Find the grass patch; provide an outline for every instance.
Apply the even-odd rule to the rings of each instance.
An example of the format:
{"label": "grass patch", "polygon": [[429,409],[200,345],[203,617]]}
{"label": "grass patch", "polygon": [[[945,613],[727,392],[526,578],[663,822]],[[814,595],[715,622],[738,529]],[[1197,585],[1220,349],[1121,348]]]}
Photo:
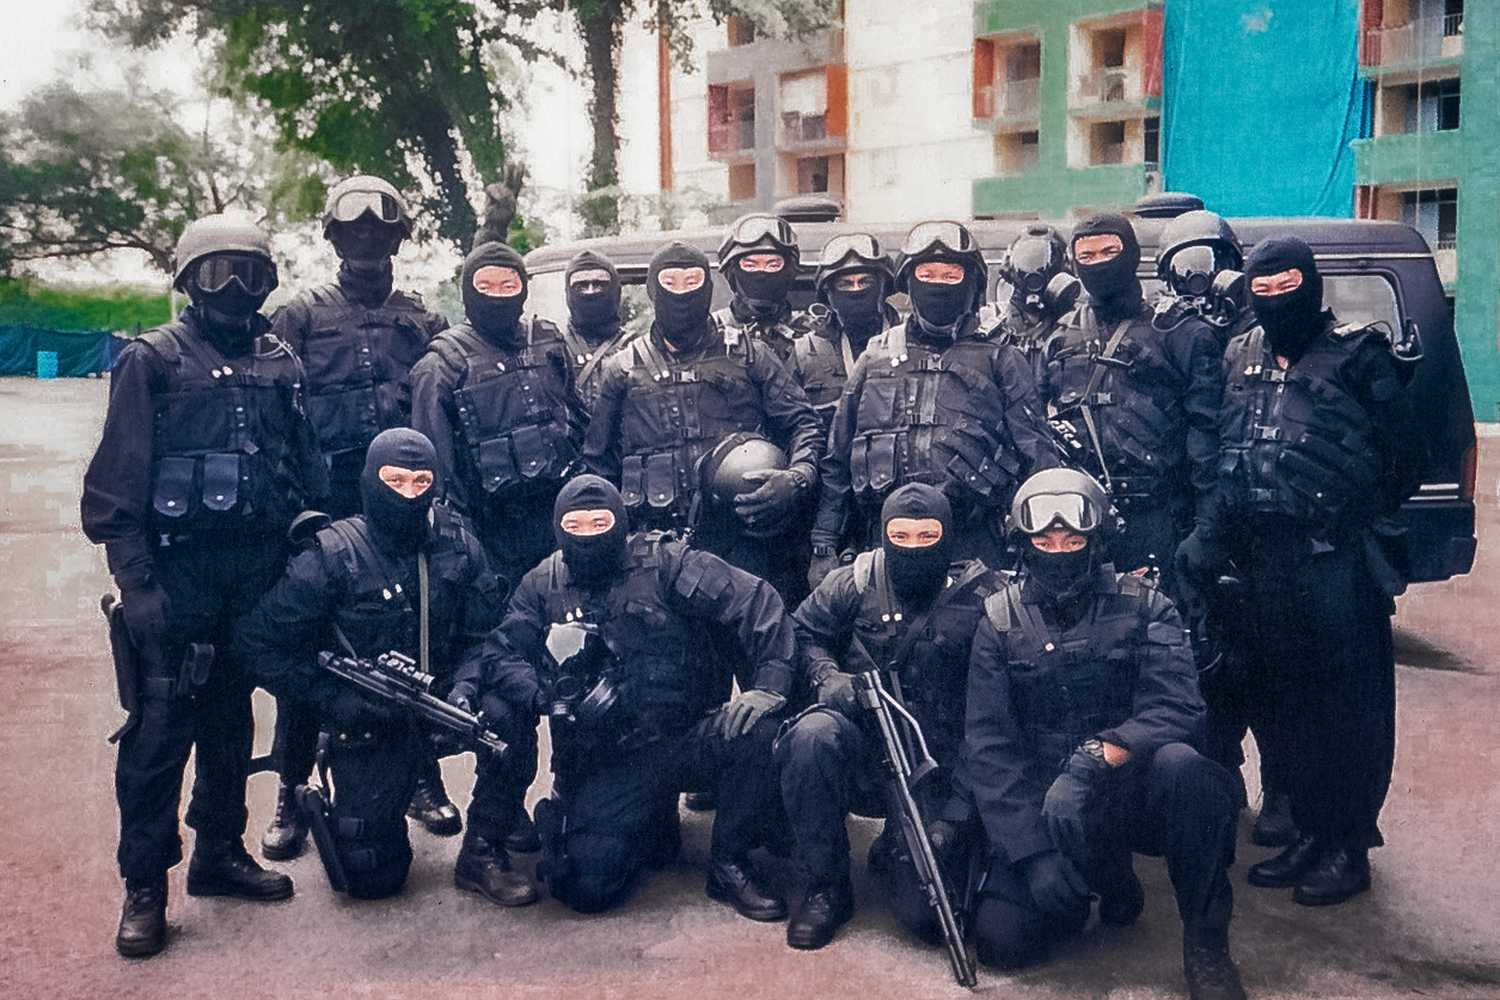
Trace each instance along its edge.
{"label": "grass patch", "polygon": [[169,295],[123,286],[85,288],[50,286],[29,278],[0,278],[0,325],[23,325],[58,331],[89,331],[108,330],[129,334],[163,324],[171,318]]}

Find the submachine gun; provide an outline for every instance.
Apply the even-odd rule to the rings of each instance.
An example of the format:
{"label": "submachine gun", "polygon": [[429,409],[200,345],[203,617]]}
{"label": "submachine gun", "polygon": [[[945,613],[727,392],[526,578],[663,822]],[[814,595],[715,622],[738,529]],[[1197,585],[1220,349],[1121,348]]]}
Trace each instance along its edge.
{"label": "submachine gun", "polygon": [[897,818],[919,882],[938,918],[954,977],[959,984],[969,988],[977,986],[975,965],[968,952],[952,899],[911,789],[938,766],[929,751],[920,726],[899,700],[885,689],[878,669],[868,669],[854,675],[853,686],[859,704],[870,716],[879,732],[888,779],[886,784],[891,816]]}

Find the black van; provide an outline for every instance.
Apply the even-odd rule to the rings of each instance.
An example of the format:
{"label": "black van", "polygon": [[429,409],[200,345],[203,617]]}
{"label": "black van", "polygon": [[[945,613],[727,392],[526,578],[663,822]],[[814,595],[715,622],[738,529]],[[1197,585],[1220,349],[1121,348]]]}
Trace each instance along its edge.
{"label": "black van", "polygon": [[[1477,448],[1471,401],[1447,303],[1429,247],[1415,228],[1396,222],[1310,218],[1230,218],[1247,251],[1258,240],[1274,234],[1298,235],[1313,248],[1325,279],[1325,302],[1344,323],[1382,322],[1398,333],[1414,323],[1425,355],[1409,388],[1415,413],[1425,421],[1428,460],[1421,488],[1403,509],[1408,526],[1414,583],[1444,580],[1471,570],[1476,547],[1474,502]],[[677,239],[702,249],[712,261],[724,233],[723,227],[608,237],[544,246],[526,255],[530,278],[528,307],[541,316],[563,321],[567,314],[563,272],[568,260],[581,249],[589,248],[614,260],[622,277],[627,326],[644,327],[650,318],[643,285],[651,253],[665,242]],[[872,233],[891,251],[899,246],[911,224],[854,225],[829,218],[800,222],[789,211],[803,255],[793,302],[801,306],[811,299],[811,281],[825,244],[834,236],[855,231]],[[966,222],[991,265],[989,302],[1008,297],[995,266],[1026,221],[977,220]],[[1156,289],[1154,252],[1164,219],[1159,215],[1134,219],[1143,250],[1140,274],[1149,299]],[[726,305],[730,292],[716,274],[714,308]]]}

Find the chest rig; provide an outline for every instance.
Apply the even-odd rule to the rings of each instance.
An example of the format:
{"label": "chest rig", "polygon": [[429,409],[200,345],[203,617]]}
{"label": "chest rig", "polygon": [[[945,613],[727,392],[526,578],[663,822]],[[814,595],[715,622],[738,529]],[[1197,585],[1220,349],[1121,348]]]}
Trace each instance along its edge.
{"label": "chest rig", "polygon": [[561,331],[566,350],[571,357],[574,373],[574,384],[580,398],[588,410],[592,411],[602,383],[604,361],[623,346],[632,336],[622,328],[617,328],[612,336],[596,345],[592,344],[570,325]]}
{"label": "chest rig", "polygon": [[848,339],[843,333],[835,329],[829,329],[832,337],[817,333],[802,334],[793,342],[791,356],[794,375],[818,414],[826,433],[831,424],[835,410],[855,361]]}

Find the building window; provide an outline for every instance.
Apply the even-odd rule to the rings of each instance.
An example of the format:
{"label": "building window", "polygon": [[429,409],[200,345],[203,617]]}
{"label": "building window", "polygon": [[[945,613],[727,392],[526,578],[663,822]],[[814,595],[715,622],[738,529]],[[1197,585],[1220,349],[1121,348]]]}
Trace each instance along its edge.
{"label": "building window", "polygon": [[797,160],[797,194],[823,193],[828,191],[829,171],[828,157],[808,157]]}
{"label": "building window", "polygon": [[1428,87],[1428,91],[1437,90],[1434,98],[1436,105],[1436,128],[1440,131],[1454,130],[1460,128],[1460,79],[1453,78]]}
{"label": "building window", "polygon": [[1096,65],[1106,68],[1117,68],[1125,66],[1126,29],[1121,28],[1097,31],[1094,40]]}
{"label": "building window", "polygon": [[1145,119],[1143,123],[1144,159],[1146,163],[1154,165],[1160,163],[1160,117],[1151,117]]}
{"label": "building window", "polygon": [[732,47],[736,47],[753,43],[756,39],[756,28],[752,21],[742,16],[732,15],[727,18],[728,45]]}
{"label": "building window", "polygon": [[1090,130],[1090,165],[1106,165],[1126,163],[1125,152],[1125,141],[1126,123],[1122,121],[1095,123]]}
{"label": "building window", "polygon": [[1456,188],[1440,188],[1402,192],[1402,221],[1418,229],[1434,250],[1450,250],[1456,248],[1457,236],[1457,214],[1458,194]]}
{"label": "building window", "polygon": [[750,201],[755,199],[757,195],[756,171],[754,162],[749,163],[733,164],[729,167],[728,188],[729,201],[736,203]]}

